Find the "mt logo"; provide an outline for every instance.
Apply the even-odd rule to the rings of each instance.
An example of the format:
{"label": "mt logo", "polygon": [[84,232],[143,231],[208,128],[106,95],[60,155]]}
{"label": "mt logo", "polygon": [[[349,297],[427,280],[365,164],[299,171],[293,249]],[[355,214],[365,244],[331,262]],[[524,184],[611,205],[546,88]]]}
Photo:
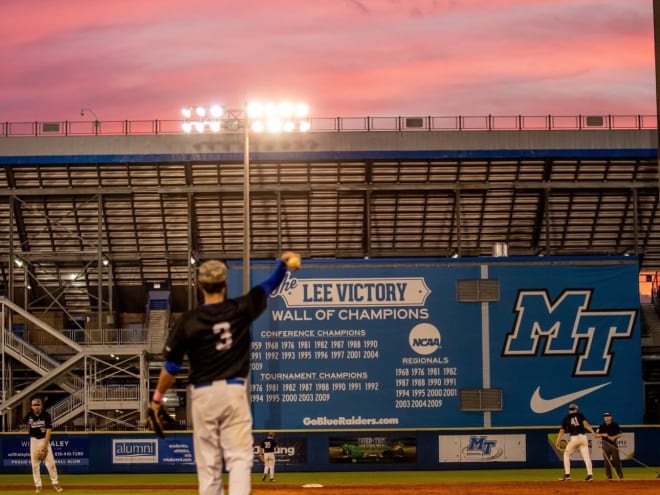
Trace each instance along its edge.
{"label": "mt logo", "polygon": [[541,356],[576,356],[573,376],[608,376],[612,362],[612,346],[616,339],[632,337],[637,309],[615,310],[591,310],[590,305],[593,289],[566,290],[553,302],[546,290],[519,291],[514,309],[516,316],[513,328],[506,336],[502,356],[535,356],[540,351]]}

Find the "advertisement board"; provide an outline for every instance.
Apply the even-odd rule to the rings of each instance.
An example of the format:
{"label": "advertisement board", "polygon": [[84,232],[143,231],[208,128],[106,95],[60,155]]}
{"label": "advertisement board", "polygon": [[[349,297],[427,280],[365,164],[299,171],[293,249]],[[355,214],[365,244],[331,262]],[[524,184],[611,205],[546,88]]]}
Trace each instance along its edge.
{"label": "advertisement board", "polygon": [[[277,446],[275,449],[276,469],[291,465],[295,466],[307,464],[307,439],[302,436],[276,435]],[[254,450],[253,463],[261,470],[264,464],[260,449],[261,442],[267,437],[264,433],[255,437],[254,442]]]}
{"label": "advertisement board", "polygon": [[473,435],[438,435],[439,463],[472,462],[526,462],[526,436],[522,434],[488,434],[477,434]]}
{"label": "advertisement board", "polygon": [[[80,436],[58,436],[52,437],[50,443],[57,466],[84,467],[89,466],[90,460],[89,438]],[[9,468],[22,466],[31,467],[30,450],[30,440],[26,433],[24,436],[17,437],[9,436],[4,438],[2,444],[2,467]]]}
{"label": "advertisement board", "polygon": [[[635,453],[635,435],[631,432],[624,432],[621,437],[617,440],[617,444],[621,460],[625,460],[634,457]],[[592,461],[603,461],[602,442],[601,438],[595,438],[592,434],[587,434],[590,457]],[[556,448],[557,433],[548,435],[548,443],[554,455],[558,459],[563,459],[564,450]],[[578,449],[571,454],[571,460],[582,462],[582,457]],[[569,435],[564,435],[562,445],[566,445],[570,439]]]}
{"label": "advertisement board", "polygon": [[328,459],[330,464],[343,464],[347,463],[358,464],[415,464],[417,460],[417,441],[415,436],[407,435],[403,432],[391,434],[380,432],[372,432],[368,434],[344,434],[340,435],[336,434],[329,437],[329,446]]}
{"label": "advertisement board", "polygon": [[128,437],[124,438],[120,436],[112,439],[112,453],[111,460],[112,464],[128,464],[132,465],[141,464],[186,465],[194,466],[194,454],[192,438],[189,434],[180,434],[178,435],[169,435],[163,439],[152,437]]}

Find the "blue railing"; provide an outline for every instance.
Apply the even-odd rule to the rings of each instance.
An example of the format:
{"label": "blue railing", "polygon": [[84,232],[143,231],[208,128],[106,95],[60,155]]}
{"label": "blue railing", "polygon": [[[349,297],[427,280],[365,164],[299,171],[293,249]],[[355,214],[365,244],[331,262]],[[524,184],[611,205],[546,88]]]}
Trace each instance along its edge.
{"label": "blue railing", "polygon": [[[625,130],[656,129],[658,124],[656,115],[585,115],[569,116],[553,115],[531,116],[501,116],[487,115],[480,116],[341,117],[310,119],[311,132],[361,132],[384,131],[496,131],[571,130]],[[5,137],[34,136],[67,136],[183,134],[182,126],[183,120],[132,120],[116,121],[87,120],[83,121],[11,122],[0,123],[0,134]],[[243,132],[236,128],[236,123],[228,120],[222,132]]]}

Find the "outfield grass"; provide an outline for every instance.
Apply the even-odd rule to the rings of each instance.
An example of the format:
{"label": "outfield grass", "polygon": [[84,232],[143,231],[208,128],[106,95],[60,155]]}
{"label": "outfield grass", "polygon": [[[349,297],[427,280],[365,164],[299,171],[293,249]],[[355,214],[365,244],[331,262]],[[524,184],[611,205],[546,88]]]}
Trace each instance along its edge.
{"label": "outfield grass", "polygon": [[[347,485],[362,484],[366,485],[408,483],[469,482],[510,481],[516,482],[535,481],[554,481],[562,474],[560,469],[525,469],[515,470],[503,469],[492,470],[428,471],[377,471],[355,472],[277,473],[275,484],[280,485],[302,485],[310,483],[316,483],[324,485]],[[105,488],[115,486],[131,486],[137,488],[163,486],[174,488],[196,487],[196,475],[192,473],[136,474],[115,473],[94,475],[88,474],[62,474],[59,479],[63,487],[67,489],[98,487],[102,495],[127,494],[126,490],[116,492]],[[23,474],[0,475],[0,495],[11,495],[26,494],[26,489],[32,491],[32,481],[30,473]],[[660,494],[660,481],[657,477],[660,468],[624,468],[624,474],[627,480],[647,480],[658,479],[658,488]],[[585,468],[573,468],[572,472],[574,479],[582,479],[586,474]],[[603,469],[594,468],[594,476],[596,480],[606,479]],[[43,475],[44,493],[50,493],[50,482],[47,475]],[[270,484],[261,482],[261,474],[253,474],[253,482],[254,486]]]}

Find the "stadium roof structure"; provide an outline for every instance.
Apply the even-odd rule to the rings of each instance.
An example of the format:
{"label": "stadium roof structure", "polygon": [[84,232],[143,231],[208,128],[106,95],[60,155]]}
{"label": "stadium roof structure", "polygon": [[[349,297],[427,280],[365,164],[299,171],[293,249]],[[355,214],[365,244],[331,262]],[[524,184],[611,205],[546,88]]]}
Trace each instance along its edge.
{"label": "stadium roof structure", "polygon": [[[403,128],[381,130],[336,128],[299,135],[253,136],[250,145],[250,259],[271,260],[283,249],[300,251],[306,259],[384,258],[475,258],[495,255],[494,246],[505,246],[509,256],[639,255],[641,270],[660,271],[660,219],[658,213],[657,129],[653,128],[494,129],[436,129],[406,118]],[[179,133],[100,132],[96,121],[93,135],[65,135],[53,125],[54,135],[0,136],[0,231],[6,241],[0,249],[0,270],[5,292],[33,309],[62,306],[75,315],[96,311],[98,300],[111,299],[118,310],[132,312],[145,301],[136,295],[152,282],[162,282],[173,288],[174,307],[190,306],[195,263],[212,258],[241,261],[244,251],[244,161],[242,132],[190,135]]]}

